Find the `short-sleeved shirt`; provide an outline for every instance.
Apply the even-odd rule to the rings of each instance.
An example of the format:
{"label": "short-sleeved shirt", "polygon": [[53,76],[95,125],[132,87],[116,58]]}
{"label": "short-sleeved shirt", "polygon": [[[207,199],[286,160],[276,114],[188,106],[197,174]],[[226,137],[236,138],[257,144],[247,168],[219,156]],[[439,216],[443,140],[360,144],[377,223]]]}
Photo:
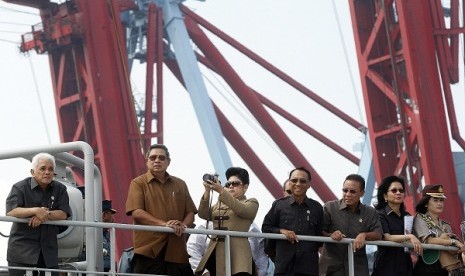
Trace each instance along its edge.
{"label": "short-sleeved shirt", "polygon": [[[126,214],[129,215],[136,209],[141,209],[147,212],[154,217],[164,221],[173,220],[178,220],[182,221],[189,212],[197,212],[196,207],[190,196],[186,183],[181,179],[166,173],[164,185],[149,172],[132,180],[129,189],[126,205]],[[150,258],[156,258],[165,245],[167,245],[165,257],[165,261],[177,263],[188,263],[188,257],[186,247],[186,239],[184,236],[178,237],[174,234],[148,231],[139,231],[135,230],[133,238],[134,242],[134,252]]]}
{"label": "short-sleeved shirt", "polygon": [[[359,233],[366,232],[378,232],[381,236],[383,233],[378,214],[374,208],[360,203],[356,211],[352,213],[342,199],[325,203],[323,207],[324,213],[323,225],[322,230],[329,233],[339,230],[348,238],[356,238]],[[325,243],[320,258],[320,273],[326,273],[330,274],[331,272],[344,270],[347,276],[348,272],[348,259],[347,244],[337,243]],[[354,266],[355,274],[363,276],[368,275],[368,262],[365,248],[354,252]]]}
{"label": "short-sleeved shirt", "polygon": [[[374,261],[373,275],[380,276],[384,275],[389,276],[391,275],[402,276],[412,275],[413,271],[413,266],[409,251],[405,252],[404,248],[400,247],[396,247],[378,246],[378,250],[375,254]],[[406,216],[411,216],[408,212],[402,210],[400,216],[389,207],[387,204],[384,209],[377,210],[384,233],[392,235],[405,235],[404,218]]]}
{"label": "short-sleeved shirt", "polygon": [[[421,242],[425,243],[428,237],[440,237],[444,233],[453,233],[450,224],[440,219],[436,224],[430,215],[426,214],[417,213],[415,217],[413,226],[414,234],[418,237]],[[414,270],[414,275],[450,275],[445,268],[441,268],[440,262],[436,262],[432,264],[427,264],[420,258],[415,265]]]}
{"label": "short-sleeved shirt", "polygon": [[[36,228],[32,228],[26,223],[16,223],[15,221],[12,225],[8,242],[7,261],[12,262],[32,265],[37,264],[41,251],[43,255],[46,267],[58,267],[58,254],[57,235],[59,232],[59,227],[55,225],[42,224]],[[6,200],[6,213],[18,207],[26,208],[37,207],[49,208],[49,210],[61,210],[69,216],[71,215],[71,211],[68,194],[65,185],[56,181],[52,181],[45,190],[42,190],[34,178],[29,177],[15,184],[14,184]]]}
{"label": "short-sleeved shirt", "polygon": [[440,237],[444,233],[452,233],[452,229],[449,223],[445,222],[447,221],[439,220],[439,224],[435,224],[430,216],[426,214],[422,214],[418,213],[415,218],[413,227],[415,235],[418,237],[421,242],[425,242],[428,237]]}
{"label": "short-sleeved shirt", "polygon": [[[323,209],[321,204],[314,200],[306,197],[302,204],[298,204],[292,195],[288,197],[279,199],[274,202],[271,208],[265,217],[262,227],[263,233],[280,233],[280,229],[285,229],[294,231],[298,235],[322,236]],[[286,275],[292,275],[295,273],[309,275],[318,275],[318,249],[322,244],[317,242],[302,241],[291,243],[286,240],[276,240],[275,273]]]}

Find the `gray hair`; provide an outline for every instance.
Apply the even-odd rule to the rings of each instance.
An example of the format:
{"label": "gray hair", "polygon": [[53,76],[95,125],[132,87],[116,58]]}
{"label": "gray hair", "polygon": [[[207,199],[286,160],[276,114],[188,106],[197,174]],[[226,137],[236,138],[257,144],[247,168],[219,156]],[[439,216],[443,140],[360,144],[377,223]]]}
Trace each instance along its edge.
{"label": "gray hair", "polygon": [[52,163],[55,170],[56,166],[55,159],[51,154],[45,153],[38,153],[32,158],[31,165],[31,169],[35,170],[37,168],[39,161],[40,160],[44,159]]}

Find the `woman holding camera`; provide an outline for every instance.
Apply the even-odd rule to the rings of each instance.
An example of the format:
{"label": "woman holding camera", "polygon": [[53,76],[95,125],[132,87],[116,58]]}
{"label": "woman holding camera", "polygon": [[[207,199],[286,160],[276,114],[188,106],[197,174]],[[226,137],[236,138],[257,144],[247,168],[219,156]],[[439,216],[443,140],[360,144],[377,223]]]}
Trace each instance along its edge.
{"label": "woman holding camera", "polygon": [[[203,182],[205,191],[201,199],[198,213],[199,217],[208,221],[212,221],[215,230],[222,230],[248,232],[250,226],[255,218],[259,206],[258,201],[254,198],[247,199],[245,195],[249,185],[249,175],[246,169],[236,167],[232,167],[226,170],[226,174],[227,181],[224,188],[217,179],[209,180]],[[206,268],[209,271],[211,276],[216,275],[225,275],[225,248],[223,236],[209,237],[211,240],[195,272],[196,275],[201,275]],[[230,237],[231,275],[252,275],[253,270],[251,249],[247,238],[235,237]],[[214,205],[210,207],[211,197],[214,191],[218,193],[218,200]]]}

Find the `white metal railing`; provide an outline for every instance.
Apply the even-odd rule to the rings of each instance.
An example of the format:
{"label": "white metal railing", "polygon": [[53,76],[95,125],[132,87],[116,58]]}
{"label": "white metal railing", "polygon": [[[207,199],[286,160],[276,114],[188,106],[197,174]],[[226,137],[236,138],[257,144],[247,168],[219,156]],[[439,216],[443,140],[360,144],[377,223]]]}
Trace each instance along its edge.
{"label": "white metal railing", "polygon": [[[139,225],[111,223],[63,220],[65,221],[54,221],[44,222],[48,224],[67,226],[93,227],[98,228],[108,228],[111,232],[111,244],[116,244],[115,238],[116,229],[125,230],[135,230],[150,231],[170,233],[174,233],[173,229],[168,227]],[[245,238],[252,237],[272,239],[286,239],[284,235],[280,234],[262,233],[201,229],[192,229],[188,228],[185,233],[190,233],[210,235],[217,235],[225,237],[225,259],[226,275],[231,276],[230,265],[230,237],[243,237]],[[354,276],[353,251],[353,243],[354,239],[345,238],[340,241],[333,241],[330,237],[308,236],[298,235],[298,240],[303,241],[341,243],[348,244],[349,276]],[[111,268],[109,272],[104,272],[89,270],[82,270],[77,273],[85,273],[88,275],[142,275],[144,274],[126,273],[116,273],[116,259],[115,246],[112,246],[110,252]],[[394,247],[403,247],[413,248],[413,245],[408,243],[399,243],[384,241],[367,241],[366,244],[371,245]],[[38,271],[54,272],[56,271],[71,274],[77,274],[76,269],[42,269],[41,268],[20,268],[22,269]],[[447,246],[424,244],[423,249],[450,250],[457,250],[457,248],[452,246]],[[0,222],[18,222],[27,223],[28,219],[19,219],[7,216],[0,216]],[[63,267],[78,267],[77,263],[69,263],[60,265]],[[1,269],[8,269],[8,266],[0,266]]]}
{"label": "white metal railing", "polygon": [[[0,160],[21,157],[28,157],[27,159],[40,152],[45,152],[56,155],[57,160],[61,160],[69,165],[73,165],[84,170],[85,202],[85,221],[101,221],[101,203],[102,195],[101,174],[94,162],[94,155],[92,147],[87,143],[79,141],[65,143],[48,145],[25,147],[16,149],[0,150]],[[86,252],[87,263],[89,267],[97,267],[101,264],[96,262],[98,259],[96,253],[101,250],[102,244],[102,234],[97,232],[98,228],[90,227],[86,227],[86,244],[93,249]],[[79,151],[83,154],[83,159],[67,153],[70,151]]]}

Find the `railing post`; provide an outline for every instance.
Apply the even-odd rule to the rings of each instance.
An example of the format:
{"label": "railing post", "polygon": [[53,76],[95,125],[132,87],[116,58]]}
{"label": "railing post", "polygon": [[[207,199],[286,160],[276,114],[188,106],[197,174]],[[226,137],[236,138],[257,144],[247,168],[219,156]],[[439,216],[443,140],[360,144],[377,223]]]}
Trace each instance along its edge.
{"label": "railing post", "polygon": [[[354,247],[353,242],[350,242],[348,245],[348,259],[349,271],[349,276],[354,276],[354,260],[353,249]],[[365,250],[364,248],[363,250]]]}
{"label": "railing post", "polygon": [[231,236],[227,235],[225,237],[225,275],[227,276],[231,276],[231,266],[230,249],[230,237]]}
{"label": "railing post", "polygon": [[111,227],[110,230],[111,230],[110,237],[110,272],[112,275],[116,275],[116,255],[115,251],[116,243],[116,231],[115,227]]}

